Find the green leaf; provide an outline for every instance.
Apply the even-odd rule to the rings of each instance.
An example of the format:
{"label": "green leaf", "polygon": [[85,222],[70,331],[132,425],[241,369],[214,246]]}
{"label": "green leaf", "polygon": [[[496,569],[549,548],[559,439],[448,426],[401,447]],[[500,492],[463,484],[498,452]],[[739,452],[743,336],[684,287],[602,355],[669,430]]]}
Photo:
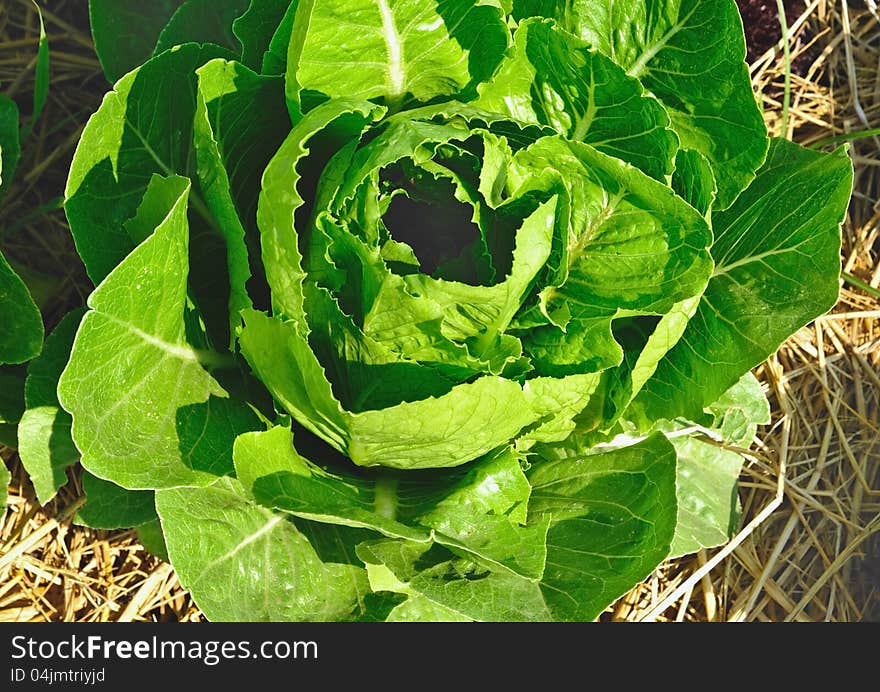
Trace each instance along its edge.
{"label": "green leaf", "polygon": [[840,224],[847,209],[852,183],[852,165],[844,149],[830,154],[811,151],[782,139],[774,139],[767,161],[752,184],[729,210],[712,214],[715,241],[711,252],[717,265],[696,312],[678,344],[668,353],[636,401],[650,419],[684,416],[696,421],[705,407],[717,399],[748,371],[773,353],[787,337],[834,305],[838,297],[840,262]]}
{"label": "green leaf", "polygon": [[0,95],[0,200],[1,202],[12,181],[20,156],[19,110],[17,104],[6,96]]}
{"label": "green leaf", "polygon": [[676,193],[703,215],[709,218],[717,192],[714,176],[710,163],[702,154],[694,150],[682,149],[677,154],[675,160],[675,168],[672,178],[672,186]]}
{"label": "green leaf", "polygon": [[[546,412],[532,410],[521,385],[500,377],[487,376],[455,387],[446,395],[353,414],[343,409],[333,394],[322,368],[295,323],[267,317],[260,312],[245,313],[245,324],[240,340],[242,352],[257,375],[284,409],[359,465],[414,469],[456,466],[467,462],[513,439],[521,429],[542,417]],[[438,419],[443,421],[443,427],[435,426]]]}
{"label": "green leaf", "polygon": [[21,139],[25,140],[30,136],[42,112],[48,97],[50,73],[50,57],[49,46],[41,9],[35,0],[33,4],[36,9],[40,28],[40,32],[35,69],[34,83],[33,106],[32,114],[28,123],[22,130]]}
{"label": "green leaf", "polygon": [[513,51],[503,62],[491,80],[479,87],[480,97],[474,104],[484,109],[506,114],[520,121],[550,126],[568,139],[588,143],[605,153],[631,163],[652,177],[661,180],[672,170],[672,158],[678,146],[676,135],[669,128],[669,118],[657,99],[642,94],[642,85],[612,61],[577,38],[557,28],[551,21],[527,20],[520,24],[515,34]]}
{"label": "green leaf", "polygon": [[737,532],[740,519],[740,506],[737,490],[737,482],[744,460],[741,455],[712,444],[689,437],[679,437],[671,441],[676,451],[678,462],[676,484],[678,515],[674,538],[669,557],[676,557],[724,544]]}
{"label": "green leaf", "polygon": [[[603,433],[611,432],[645,384],[653,376],[660,362],[681,337],[698,307],[700,299],[699,295],[680,301],[660,318],[645,317],[625,318],[615,321],[613,325],[614,338],[623,346],[624,360],[619,366],[602,373],[603,380],[596,396],[591,400],[589,414],[580,418],[590,418],[595,421],[595,426]],[[651,424],[641,421],[646,430],[651,428]]]}
{"label": "green leaf", "polygon": [[759,425],[766,425],[771,422],[770,405],[757,378],[749,371],[743,377],[707,408],[707,412],[713,414],[715,419],[712,427],[718,429],[724,441],[742,447],[749,447],[754,439]]}
{"label": "green leaf", "polygon": [[63,407],[73,415],[73,437],[82,453],[83,467],[130,490],[211,483],[215,477],[232,471],[232,443],[239,433],[259,426],[256,415],[244,401],[231,399],[206,368],[227,365],[217,353],[197,350],[187,342],[185,318],[188,268],[187,185],[153,235],[132,252],[89,297],[90,312],[84,317],[67,366],[57,390]]}
{"label": "green leaf", "polygon": [[[374,589],[399,589],[404,593],[423,598],[434,605],[430,612],[439,613],[445,619],[510,622],[517,621],[547,621],[553,619],[541,594],[540,586],[536,582],[505,572],[491,572],[468,560],[456,558],[446,551],[428,550],[427,547],[401,541],[385,540],[365,543],[358,546],[358,555],[366,564]],[[423,605],[420,610],[426,613],[428,606]]]}
{"label": "green leaf", "polygon": [[108,80],[114,82],[146,61],[153,53],[160,34],[175,12],[186,0],[150,0],[146,2],[139,0],[89,0],[89,11],[92,35],[99,60]]}
{"label": "green leaf", "polygon": [[562,442],[577,428],[576,417],[581,414],[590,402],[600,382],[600,376],[596,374],[587,375],[573,375],[561,379],[545,378],[536,378],[529,380],[526,391],[532,408],[545,414],[536,425],[523,431],[516,440],[517,449],[526,450],[536,443]]}
{"label": "green leaf", "polygon": [[159,35],[153,54],[157,55],[174,46],[190,42],[217,45],[228,49],[238,55],[243,48],[233,32],[233,22],[247,10],[250,0],[186,0],[174,13]]}
{"label": "green leaf", "polygon": [[17,425],[0,422],[0,445],[14,450],[17,444]]}
{"label": "green leaf", "polygon": [[380,507],[379,491],[370,483],[342,477],[322,470],[311,464],[294,450],[293,437],[289,429],[277,427],[268,431],[242,435],[235,441],[234,454],[237,475],[247,491],[252,492],[257,502],[268,507],[290,512],[304,519],[358,528],[370,528],[386,535],[422,542],[430,540],[429,531],[404,525],[382,511]]}
{"label": "green leaf", "polygon": [[209,487],[160,490],[156,495],[156,504],[161,519],[170,558],[183,587],[190,591],[196,603],[211,621],[313,621],[357,619],[363,610],[363,600],[369,589],[365,569],[347,564],[329,563],[321,560],[308,540],[284,515],[274,513],[247,500],[240,485],[232,479],[220,479]]}
{"label": "green leaf", "polygon": [[290,429],[283,426],[275,426],[266,431],[256,431],[242,434],[235,441],[233,451],[236,477],[248,496],[252,498],[255,484],[258,479],[278,473],[293,473],[307,477],[311,475],[311,467],[308,461],[299,455],[293,445],[293,435]]}
{"label": "green leaf", "polygon": [[77,524],[95,529],[113,530],[140,526],[157,519],[154,498],[154,492],[150,491],[133,491],[122,488],[114,483],[99,478],[87,472],[83,476],[83,487],[86,497],[86,502],[76,515],[74,520]]}
{"label": "green leaf", "polygon": [[169,210],[186,191],[190,184],[187,178],[176,175],[166,177],[158,174],[153,174],[134,217],[125,222],[123,226],[135,248],[151,236],[155,230],[163,221],[167,215]]}
{"label": "green leaf", "polygon": [[542,593],[556,620],[594,620],[606,607],[649,575],[668,554],[675,528],[677,511],[675,498],[676,464],[675,450],[662,435],[655,435],[638,444],[592,455],[568,452],[564,445],[534,464],[528,475],[533,489],[529,510],[533,520],[549,514],[551,523],[547,539],[547,566],[542,583]]}
{"label": "green leaf", "polygon": [[136,528],[138,539],[143,547],[149,552],[166,562],[169,560],[164,537],[158,517],[150,521],[137,527]]}
{"label": "green leaf", "polygon": [[745,59],[746,51],[741,19],[736,5],[728,0],[601,0],[575,0],[563,3],[552,0],[516,0],[513,15],[518,19],[536,15],[554,18],[564,28],[613,60],[662,102],[668,111],[683,148],[696,150],[709,160],[718,185],[717,207],[726,209],[754,177],[755,170],[761,165],[767,150],[766,128],[753,92]]}
{"label": "green leaf", "polygon": [[259,252],[256,223],[257,181],[289,131],[290,125],[286,112],[275,107],[283,98],[283,83],[280,78],[259,76],[239,63],[214,59],[198,70],[198,102],[195,120],[194,134],[201,191],[225,241],[230,287],[228,308],[231,334],[241,325],[240,312],[253,306],[246,286],[253,274],[262,277],[263,271],[257,259]]}
{"label": "green leaf", "polygon": [[[421,274],[413,274],[406,277],[405,282],[407,290],[403,295],[416,295],[435,302],[443,315],[443,331],[457,341],[475,340],[469,350],[474,356],[487,361],[491,360],[491,350],[500,336],[506,332],[533,285],[538,274],[544,267],[551,253],[558,203],[558,199],[554,196],[540,206],[524,220],[516,235],[516,245],[509,274],[504,280],[491,286],[471,286],[462,282],[437,279]],[[376,305],[373,310],[380,311]]]}
{"label": "green leaf", "polygon": [[8,497],[8,486],[11,480],[11,475],[5,463],[0,459],[0,517],[1,519],[5,514]]}
{"label": "green leaf", "polygon": [[273,38],[291,7],[295,10],[298,0],[252,0],[246,12],[236,19],[233,25],[233,31],[242,47],[242,63],[249,68],[257,72],[261,70],[265,56],[269,49]]}
{"label": "green leaf", "polygon": [[527,523],[527,508],[531,489],[521,468],[519,456],[508,449],[476,463],[460,481],[425,513],[420,514],[417,521],[434,529],[437,542],[493,570],[507,571],[533,581],[541,578],[545,570],[547,533],[550,517]]}
{"label": "green leaf", "polygon": [[587,621],[594,620],[607,606],[647,576],[668,554],[676,523],[675,485],[676,479],[675,451],[662,435],[656,435],[634,446],[588,455],[566,447],[544,448],[527,474],[533,489],[529,506],[530,522],[550,521],[547,537],[547,566],[539,583],[507,572],[492,571],[467,559],[456,559],[447,552],[404,541],[384,540],[360,544],[358,554],[367,565],[373,589],[385,589],[422,597],[464,618],[489,621],[536,620]]}
{"label": "green leaf", "polygon": [[294,449],[292,435],[287,428],[275,428],[267,432],[242,435],[235,443],[236,474],[261,505],[291,513],[307,520],[375,531],[386,536],[421,543],[433,540],[490,565],[534,579],[540,578],[544,568],[547,521],[524,527],[530,488],[521,469],[519,458],[509,450],[475,462],[463,476],[452,475],[446,482],[425,483],[424,479],[381,473],[364,477],[320,468],[298,455]]}
{"label": "green leaf", "polygon": [[439,605],[420,595],[414,595],[394,608],[385,620],[389,622],[471,622],[471,619],[450,609]]}
{"label": "green leaf", "polygon": [[[268,49],[263,57],[262,73],[272,75],[285,75],[287,70],[287,57],[292,35],[299,0],[294,0],[287,9],[277,29],[271,38]],[[298,106],[294,111],[299,112]]]}
{"label": "green leaf", "polygon": [[313,91],[330,98],[342,96],[366,100],[379,99],[393,111],[413,102],[426,102],[438,97],[469,96],[476,85],[491,75],[507,47],[508,33],[500,7],[473,0],[312,0],[299,4],[288,60],[288,100],[300,104],[300,90]]}
{"label": "green leaf", "polygon": [[[0,366],[0,423],[17,425],[25,409],[25,400],[24,393],[26,377],[26,369],[21,366]],[[15,442],[10,446],[15,447]]]}
{"label": "green leaf", "polygon": [[35,357],[41,350],[44,332],[42,317],[25,284],[13,270],[0,252],[0,364],[16,364],[23,363]]}
{"label": "green leaf", "polygon": [[760,384],[750,371],[707,408],[694,422],[679,419],[674,421],[637,421],[644,427],[667,432],[678,456],[677,481],[678,518],[671,556],[679,556],[726,543],[739,528],[740,509],[737,482],[745,458],[734,450],[724,448],[724,444],[745,447],[751,446],[758,426],[771,422],[769,404]]}
{"label": "green leaf", "polygon": [[81,320],[85,312],[85,308],[78,308],[65,315],[47,338],[40,356],[29,364],[25,389],[25,400],[28,408],[44,406],[58,406],[57,383],[68,361],[71,347]]}
{"label": "green leaf", "polygon": [[670,189],[637,170],[586,145],[555,138],[545,138],[517,153],[511,176],[524,182],[518,184],[528,187],[539,182],[548,170],[559,176],[559,185],[564,186],[571,210],[566,234],[560,239],[547,265],[556,268],[540,295],[542,312],[552,324],[531,329],[522,338],[538,372],[553,375],[597,371],[619,364],[624,354],[613,337],[610,325],[615,318],[639,315],[662,315],[703,290],[712,267],[708,249],[712,236],[704,219],[672,193]]}
{"label": "green leaf", "polygon": [[314,149],[326,155],[317,162],[316,174],[320,175],[321,167],[333,154],[362,133],[367,124],[382,117],[384,109],[366,102],[346,99],[335,99],[306,114],[295,126],[268,165],[263,176],[258,208],[258,223],[262,239],[262,258],[268,282],[272,290],[272,307],[275,315],[282,315],[298,321],[302,329],[306,328],[303,293],[304,274],[301,254],[291,230],[296,228],[295,222],[296,214],[305,201],[298,190],[302,178],[299,168],[301,162]]}
{"label": "green leaf", "polygon": [[[0,363],[23,363],[37,355],[42,345],[43,333],[42,317],[27,287],[0,251]],[[17,105],[5,96],[0,95],[0,201],[11,183],[20,155],[19,115]]]}
{"label": "green leaf", "polygon": [[[137,245],[125,230],[125,223],[135,216],[153,175],[169,177],[175,174],[195,178],[195,153],[192,133],[196,104],[197,78],[194,70],[214,58],[227,56],[227,52],[217,47],[186,45],[154,58],[118,82],[114,90],[106,95],[99,110],[91,117],[82,135],[72,163],[66,189],[65,210],[78,251],[92,280],[97,284]],[[194,211],[202,217],[197,223],[211,225],[210,215],[199,198],[193,194]]]}
{"label": "green leaf", "polygon": [[40,504],[44,505],[52,499],[60,487],[67,483],[66,469],[80,460],[80,455],[71,437],[71,419],[67,413],[54,406],[43,406],[28,409],[23,415],[18,427],[18,449],[24,466],[27,470],[32,482]]}
{"label": "green leaf", "polygon": [[29,364],[25,390],[26,408],[18,428],[18,447],[21,460],[31,479],[38,499],[41,505],[47,504],[67,481],[66,469],[80,459],[79,451],[74,444],[70,434],[71,416],[60,407],[56,391],[59,378],[67,363],[76,332],[84,313],[83,309],[77,309],[66,315],[46,340],[41,354]]}

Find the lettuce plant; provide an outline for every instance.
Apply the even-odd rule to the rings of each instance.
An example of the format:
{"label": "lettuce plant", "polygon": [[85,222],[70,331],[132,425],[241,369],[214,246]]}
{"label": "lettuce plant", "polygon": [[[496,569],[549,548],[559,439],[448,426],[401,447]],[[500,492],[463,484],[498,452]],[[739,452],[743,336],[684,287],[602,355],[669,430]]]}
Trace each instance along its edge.
{"label": "lettuce plant", "polygon": [[[851,165],[844,150],[824,154],[767,136],[744,61],[745,44],[735,4],[728,0],[675,0],[553,3],[534,0],[341,0],[114,3],[91,1],[91,13],[98,54],[115,85],[84,131],[69,177],[66,210],[77,248],[96,286],[57,389],[87,474],[83,522],[104,526],[142,526],[164,545],[182,583],[211,620],[592,620],[666,558],[725,542],[738,525],[735,483],[743,459],[725,446],[748,445],[769,409],[751,369],[773,352],[786,337],[834,304],[838,288],[840,225],[851,190]],[[122,40],[122,25],[144,27],[136,41]]]}

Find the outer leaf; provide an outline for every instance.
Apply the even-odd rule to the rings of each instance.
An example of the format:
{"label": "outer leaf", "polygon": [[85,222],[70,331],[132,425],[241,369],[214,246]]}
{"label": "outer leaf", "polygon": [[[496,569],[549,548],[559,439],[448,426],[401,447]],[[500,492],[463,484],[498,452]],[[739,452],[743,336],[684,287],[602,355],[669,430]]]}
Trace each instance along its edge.
{"label": "outer leaf", "polygon": [[96,51],[107,79],[112,83],[143,63],[152,55],[160,34],[174,13],[186,0],[151,0],[147,2],[140,0],[89,0],[89,10],[92,33]]}
{"label": "outer leaf", "polygon": [[[72,163],[67,185],[65,208],[78,251],[92,280],[97,284],[137,245],[124,230],[124,223],[134,217],[153,175],[168,177],[174,174],[193,177],[195,157],[192,133],[196,102],[196,69],[213,58],[228,55],[221,48],[187,45],[154,58],[121,80],[105,98],[99,110],[92,116],[83,133]],[[193,203],[197,210],[208,217],[206,210],[194,198]]]}
{"label": "outer leaf", "polygon": [[141,526],[157,519],[154,501],[154,493],[150,491],[131,491],[86,472],[83,476],[83,487],[86,497],[86,504],[80,509],[75,518],[76,523],[90,528],[111,530]]}
{"label": "outer leaf", "polygon": [[251,0],[187,0],[175,12],[159,36],[153,53],[157,55],[174,46],[191,42],[203,44],[212,44],[224,47],[237,54],[241,54],[241,45],[233,32],[233,22],[245,12]]}
{"label": "outer leaf", "polygon": [[[0,363],[23,363],[37,355],[42,345],[43,327],[41,315],[26,286],[0,252]],[[0,201],[8,188],[16,168],[20,154],[19,123],[18,108],[12,100],[0,95]]]}
{"label": "outer leaf", "polygon": [[[257,426],[256,416],[244,402],[229,400],[223,387],[203,368],[203,361],[217,363],[218,355],[194,350],[186,341],[185,313],[188,267],[188,240],[186,216],[188,185],[158,228],[109,275],[89,298],[90,311],[83,320],[68,365],[57,388],[62,406],[73,415],[73,436],[82,454],[82,465],[96,475],[133,490],[208,483],[232,469],[232,443],[237,434]],[[97,361],[105,364],[100,369],[93,366]]]}
{"label": "outer leaf", "polygon": [[[677,434],[670,437],[678,457],[676,487],[678,506],[678,519],[672,549],[672,556],[688,554],[700,549],[723,544],[732,537],[738,528],[740,519],[740,506],[736,483],[744,461],[742,456],[707,439]],[[758,426],[770,422],[769,404],[757,379],[749,372],[715,402],[711,404],[697,422],[707,434],[727,444],[747,447],[752,443]],[[642,421],[642,425],[651,425],[656,431],[677,432],[690,426],[690,421]]]}
{"label": "outer leaf", "polygon": [[550,528],[547,538],[547,565],[542,580],[536,583],[507,573],[490,571],[470,561],[451,559],[448,554],[403,541],[380,541],[359,545],[357,554],[367,563],[373,587],[419,596],[468,619],[497,621],[516,620],[593,620],[614,600],[643,579],[668,555],[676,523],[675,488],[675,451],[662,435],[656,435],[637,445],[588,456],[564,447],[546,448],[528,473],[533,489],[529,510],[532,522],[550,518]]}
{"label": "outer leaf", "polygon": [[138,538],[144,548],[149,552],[168,563],[169,559],[166,545],[160,522],[158,517],[140,526],[136,527]]}
{"label": "outer leaf", "polygon": [[236,473],[239,479],[260,504],[292,513],[309,520],[360,528],[370,528],[386,535],[422,542],[430,541],[430,534],[425,528],[417,529],[395,520],[393,511],[382,511],[380,491],[374,484],[354,478],[348,479],[322,470],[301,457],[293,447],[293,437],[289,429],[277,427],[265,432],[249,433],[239,437],[234,446]]}
{"label": "outer leaf", "polygon": [[423,479],[381,473],[375,476],[361,477],[323,470],[298,456],[294,450],[290,430],[276,427],[268,432],[243,435],[235,442],[236,473],[260,504],[291,513],[308,520],[357,528],[367,528],[392,538],[402,538],[412,542],[427,543],[431,540],[469,554],[478,561],[534,579],[539,579],[544,569],[547,522],[537,522],[532,526],[524,526],[530,488],[520,467],[519,457],[508,451],[475,462],[464,476],[454,474],[447,479],[435,478],[431,484]]}
{"label": "outer leaf", "polygon": [[259,255],[259,242],[256,233],[257,181],[289,130],[289,122],[286,112],[277,108],[283,97],[283,81],[279,78],[259,76],[238,63],[222,60],[213,60],[198,70],[198,102],[193,133],[197,156],[199,181],[206,202],[216,220],[225,241],[230,284],[229,319],[232,335],[241,323],[240,311],[253,306],[246,285],[253,275],[262,276],[262,268],[256,259]]}
{"label": "outer leaf", "polygon": [[535,463],[528,475],[533,488],[530,512],[532,517],[551,516],[551,524],[547,539],[547,566],[542,583],[542,592],[555,620],[593,620],[611,603],[649,575],[668,554],[676,523],[675,481],[676,477],[675,451],[662,435],[654,435],[641,443],[602,454],[570,456],[560,448],[558,459]]}
{"label": "outer leaf", "polygon": [[351,565],[322,562],[305,536],[287,519],[247,500],[240,485],[232,479],[221,479],[207,488],[186,488],[158,491],[156,501],[170,557],[182,585],[190,591],[199,608],[213,621],[311,621],[356,619],[362,611],[361,601],[369,590],[365,570]]}
{"label": "outer leaf", "polygon": [[41,355],[29,364],[25,389],[25,399],[27,408],[43,406],[58,406],[57,385],[61,374],[68,361],[71,347],[78,327],[85,312],[85,308],[77,308],[66,315],[46,339]]}
{"label": "outer leaf", "polygon": [[676,486],[678,513],[675,535],[670,551],[670,557],[676,557],[695,552],[702,548],[710,548],[726,543],[734,534],[739,526],[740,514],[740,505],[737,493],[737,482],[744,460],[739,454],[689,437],[681,437],[672,440],[678,459]]}
{"label": "outer leaf", "polygon": [[393,609],[385,621],[390,622],[470,622],[470,619],[452,610],[439,605],[420,595],[414,595]]}
{"label": "outer leaf", "polygon": [[683,147],[695,150],[706,156],[712,166],[718,185],[718,208],[725,209],[752,180],[766,153],[767,137],[763,119],[753,93],[745,60],[746,51],[741,20],[736,5],[729,0],[577,0],[563,3],[553,0],[516,0],[513,14],[518,18],[537,15],[555,18],[567,30],[586,41],[642,82],[647,90],[661,100],[669,112]]}
{"label": "outer leaf", "polygon": [[282,23],[289,8],[297,6],[298,0],[252,0],[246,12],[236,19],[233,25],[233,31],[242,47],[242,63],[252,70],[259,72],[263,64],[265,54],[269,51],[271,42],[277,30]]}
{"label": "outer leaf", "polygon": [[474,0],[313,0],[299,4],[293,39],[288,57],[288,99],[299,103],[299,89],[311,90],[330,97],[343,96],[367,100],[380,99],[393,110],[412,101],[426,102],[437,97],[449,97],[465,92],[491,75],[507,46],[508,34],[500,7]]}
{"label": "outer leaf", "polygon": [[19,453],[31,479],[40,504],[45,505],[67,481],[66,469],[80,460],[80,453],[72,441],[70,429],[71,423],[69,415],[55,407],[47,406],[28,409],[23,416],[17,431]]}
{"label": "outer leaf", "polygon": [[588,44],[556,27],[552,22],[528,20],[520,25],[515,35],[513,52],[507,57],[491,80],[479,87],[480,97],[474,105],[485,109],[506,114],[520,121],[551,126],[568,139],[588,143],[605,153],[633,164],[652,177],[661,180],[672,168],[672,158],[678,146],[676,135],[669,129],[669,118],[657,99],[642,94],[642,85],[606,56],[589,48]]}
{"label": "outer leaf", "polygon": [[746,372],[775,351],[784,339],[835,304],[838,292],[840,225],[848,204],[852,182],[852,166],[844,149],[831,154],[810,151],[784,140],[776,139],[756,180],[727,212],[712,214],[716,240],[711,250],[717,266],[698,308],[679,343],[665,357],[637,401],[651,419],[670,418],[681,415],[694,420]]}
{"label": "outer leaf", "polygon": [[35,357],[41,350],[44,331],[41,314],[24,283],[12,269],[0,252],[0,364],[12,364],[23,363]]}
{"label": "outer leaf", "polygon": [[[553,619],[542,597],[540,587],[536,582],[503,572],[491,572],[468,560],[458,559],[442,550],[431,561],[426,547],[400,541],[385,540],[365,543],[358,546],[358,555],[367,565],[373,589],[398,590],[416,598],[423,598],[432,603],[444,619],[492,621],[547,621]],[[428,608],[426,603],[418,608],[424,613]]]}
{"label": "outer leaf", "polygon": [[70,431],[71,416],[60,407],[56,391],[59,378],[67,362],[77,329],[85,310],[78,309],[68,314],[47,338],[41,354],[29,366],[25,389],[26,408],[18,429],[18,445],[20,458],[31,479],[39,502],[44,505],[50,501],[60,487],[67,482],[66,468],[79,461],[80,454],[73,442]]}
{"label": "outer leaf", "polygon": [[[26,371],[24,367],[12,366],[0,366],[0,424],[17,424],[25,408],[24,391],[26,376]],[[11,447],[15,448],[14,435]]]}
{"label": "outer leaf", "polygon": [[717,428],[725,441],[743,447],[752,445],[758,425],[766,425],[771,422],[770,407],[761,385],[750,371],[707,408],[709,412],[715,415],[715,420],[712,427]]}
{"label": "outer leaf", "polygon": [[[290,5],[271,39],[268,49],[263,57],[262,74],[285,75],[287,70],[287,57],[292,35],[299,0],[294,0]],[[293,109],[298,113],[300,108]]]}

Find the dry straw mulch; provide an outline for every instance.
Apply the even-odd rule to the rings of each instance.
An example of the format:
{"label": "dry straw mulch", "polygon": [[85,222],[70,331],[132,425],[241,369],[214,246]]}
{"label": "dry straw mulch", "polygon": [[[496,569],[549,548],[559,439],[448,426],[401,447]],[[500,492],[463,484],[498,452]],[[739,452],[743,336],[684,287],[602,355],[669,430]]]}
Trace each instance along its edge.
{"label": "dry straw mulch", "polygon": [[[742,475],[743,530],[726,546],[662,564],[653,576],[609,609],[602,619],[714,621],[880,621],[880,255],[880,136],[852,141],[856,188],[843,230],[845,280],[836,309],[795,335],[756,371],[771,400],[774,421],[757,436]],[[41,509],[13,451],[1,451],[13,474],[9,505],[0,527],[0,621],[158,621],[203,619],[168,565],[143,551],[134,532],[96,532],[71,524],[81,493],[76,474],[50,505]],[[785,135],[806,145],[880,126],[880,14],[875,1],[817,0],[787,3],[790,44],[797,71],[791,75],[791,101]],[[43,2],[52,49],[53,85],[47,110],[36,133],[38,144],[24,161],[12,196],[25,208],[48,204],[62,194],[66,167],[87,114],[93,110],[103,88],[80,0]],[[79,267],[70,263],[63,213],[55,211],[22,225],[10,251],[48,271],[61,262],[66,281],[55,306],[58,316],[88,290]],[[0,81],[8,93],[27,93],[35,46],[35,18],[28,0],[8,0],[0,6]],[[752,77],[762,96],[770,131],[780,134],[784,77],[783,47],[781,41],[752,62]],[[7,208],[0,217],[0,227],[11,217]],[[32,247],[42,248],[35,262]]]}

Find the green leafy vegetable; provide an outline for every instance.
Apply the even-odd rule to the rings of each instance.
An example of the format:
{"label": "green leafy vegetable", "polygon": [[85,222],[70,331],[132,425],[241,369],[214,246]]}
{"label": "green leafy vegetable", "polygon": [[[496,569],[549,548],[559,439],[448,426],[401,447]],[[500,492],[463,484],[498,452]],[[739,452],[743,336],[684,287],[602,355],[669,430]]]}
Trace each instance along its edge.
{"label": "green leafy vegetable", "polygon": [[[839,230],[852,181],[846,151],[823,154],[767,137],[748,78],[741,25],[729,0],[582,3],[476,0],[258,0],[209,4],[190,0],[138,9],[144,29],[116,65],[128,68],[86,128],[70,172],[66,209],[77,247],[97,284],[57,390],[91,487],[82,522],[139,525],[146,543],[167,556],[207,617],[218,620],[592,620],[666,558],[724,543],[738,527],[738,452],[769,419],[766,398],[749,372],[792,332],[830,307],[837,293]],[[107,70],[114,25],[135,6],[91,1],[95,40]]]}
{"label": "green leafy vegetable", "polygon": [[99,529],[113,529],[142,526],[157,519],[154,503],[154,493],[147,491],[127,491],[115,484],[86,473],[83,477],[83,487],[86,497],[86,503],[75,516],[75,521],[79,524]]}
{"label": "green leafy vegetable", "polygon": [[69,357],[71,347],[84,311],[77,310],[68,314],[48,337],[41,353],[29,366],[24,392],[26,409],[23,414],[18,429],[18,449],[20,458],[32,481],[37,497],[41,504],[48,504],[59,488],[67,482],[66,468],[79,461],[80,455],[71,437],[71,415],[61,408],[56,391],[58,381]]}
{"label": "green leafy vegetable", "polygon": [[11,267],[4,257],[0,253],[0,364],[13,364],[24,363],[38,354],[42,346],[43,334],[43,325],[40,311],[34,303],[26,285]]}

